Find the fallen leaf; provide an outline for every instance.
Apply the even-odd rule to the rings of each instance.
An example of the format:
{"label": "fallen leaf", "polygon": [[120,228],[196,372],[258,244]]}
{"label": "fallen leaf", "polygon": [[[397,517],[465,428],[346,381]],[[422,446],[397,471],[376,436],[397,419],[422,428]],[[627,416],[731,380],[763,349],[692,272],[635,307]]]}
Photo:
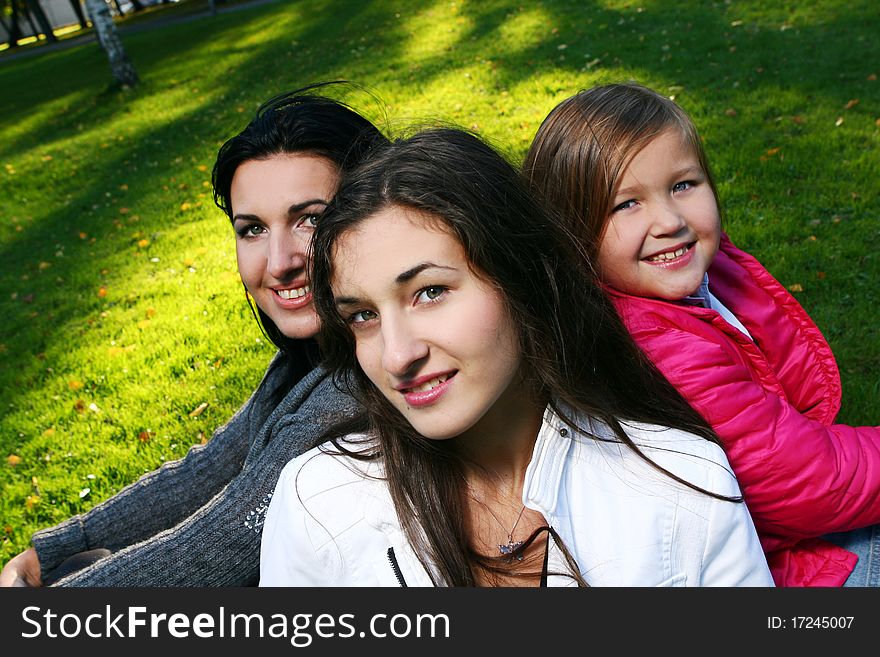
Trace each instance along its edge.
{"label": "fallen leaf", "polygon": [[877,79],[877,75],[872,73],[867,76],[867,80],[872,81],[876,81]]}
{"label": "fallen leaf", "polygon": [[120,214],[126,214],[129,212],[129,208],[125,207],[120,207],[118,210]]}
{"label": "fallen leaf", "polygon": [[780,147],[776,147],[767,150],[766,153],[767,156],[771,156],[774,155],[780,151]]}
{"label": "fallen leaf", "polygon": [[199,432],[197,436],[199,440],[199,444],[204,445],[208,442],[207,438],[203,432]]}
{"label": "fallen leaf", "polygon": [[799,125],[804,123],[804,119],[799,115],[794,115],[796,116],[792,116],[792,121],[797,124],[799,124]]}
{"label": "fallen leaf", "polygon": [[32,509],[40,501],[40,497],[37,495],[28,495],[25,499],[25,505],[28,510]]}
{"label": "fallen leaf", "polygon": [[789,291],[794,292],[803,292],[804,290],[803,286],[800,284],[796,283],[789,286],[788,287]]}
{"label": "fallen leaf", "polygon": [[12,454],[7,457],[7,464],[12,467],[16,466],[22,461],[21,457],[14,454]]}
{"label": "fallen leaf", "polygon": [[41,261],[38,266],[38,269],[42,271],[43,270],[50,268],[52,266],[50,262]]}
{"label": "fallen leaf", "polygon": [[156,315],[156,310],[152,307],[147,309],[145,314],[146,318],[151,318]]}
{"label": "fallen leaf", "polygon": [[151,432],[148,430],[142,431],[138,434],[138,440],[143,443],[149,442],[152,436]]}
{"label": "fallen leaf", "polygon": [[826,277],[826,272],[822,271],[818,271],[817,274],[817,278],[820,280],[824,280]]}
{"label": "fallen leaf", "polygon": [[208,406],[208,403],[204,402],[200,404],[188,414],[191,417],[196,417],[202,413]]}
{"label": "fallen leaf", "polygon": [[102,286],[98,289],[97,295],[99,298],[103,298],[107,296],[107,291],[106,287]]}
{"label": "fallen leaf", "polygon": [[74,410],[79,413],[83,413],[86,409],[86,405],[84,401],[82,400],[77,400],[74,405]]}
{"label": "fallen leaf", "polygon": [[79,495],[80,499],[82,499],[89,495],[90,492],[90,488],[84,488],[79,491]]}
{"label": "fallen leaf", "polygon": [[80,232],[79,234],[79,238],[81,239],[85,239],[88,237],[87,233],[83,232]]}
{"label": "fallen leaf", "polygon": [[737,110],[736,110],[732,108],[729,108],[724,111],[725,115],[732,117],[737,116],[738,114]]}
{"label": "fallen leaf", "polygon": [[206,165],[202,164],[197,166],[198,170],[203,172],[207,171],[208,167]]}
{"label": "fallen leaf", "polygon": [[840,126],[844,121],[843,117],[838,117],[836,121],[835,122],[835,126]]}
{"label": "fallen leaf", "polygon": [[83,383],[77,380],[72,380],[68,382],[68,386],[70,390],[76,391],[81,389],[85,386],[84,385]]}
{"label": "fallen leaf", "polygon": [[850,109],[856,105],[860,102],[859,99],[851,99],[846,103],[845,108],[846,109]]}
{"label": "fallen leaf", "polygon": [[137,246],[140,248],[144,248],[150,244],[150,243],[148,239],[142,239],[137,242]]}
{"label": "fallen leaf", "polygon": [[180,210],[185,211],[186,211],[190,210],[192,206],[189,202],[182,202],[180,206]]}

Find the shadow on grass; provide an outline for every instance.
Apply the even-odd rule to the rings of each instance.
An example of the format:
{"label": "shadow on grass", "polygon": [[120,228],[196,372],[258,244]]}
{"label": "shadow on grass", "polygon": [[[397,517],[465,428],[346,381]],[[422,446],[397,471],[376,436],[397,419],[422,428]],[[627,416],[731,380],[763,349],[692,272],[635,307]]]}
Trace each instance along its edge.
{"label": "shadow on grass", "polygon": [[[880,54],[880,20],[869,2],[839,9],[825,22],[781,30],[779,24],[733,26],[736,7],[716,2],[695,13],[688,2],[646,2],[638,8],[612,9],[599,2],[481,3],[452,14],[449,2],[427,3],[414,12],[410,5],[335,0],[276,4],[127,36],[124,43],[144,82],[138,89],[123,94],[104,91],[109,73],[103,53],[94,44],[26,60],[0,70],[4,99],[0,108],[5,123],[31,122],[0,145],[0,160],[25,162],[20,168],[59,167],[59,174],[42,178],[45,190],[11,181],[0,204],[5,223],[16,215],[20,231],[6,226],[0,250],[0,311],[9,330],[0,364],[9,373],[6,403],[44,382],[46,365],[34,355],[70,351],[70,335],[87,340],[88,322],[107,306],[94,292],[104,282],[130,289],[146,273],[145,257],[122,257],[137,252],[130,233],[158,234],[172,223],[195,220],[178,208],[209,175],[195,172],[195,162],[210,166],[219,144],[242,127],[263,98],[312,81],[342,77],[405,97],[429,93],[435,85],[456,86],[475,103],[491,103],[502,90],[532,88],[547,100],[540,117],[562,98],[599,79],[616,79],[621,71],[680,94],[704,131],[723,143],[735,135],[744,148],[756,154],[773,145],[780,131],[775,116],[796,114],[812,102],[843,108]],[[219,241],[229,239],[224,220],[206,198],[196,220],[210,216]],[[733,107],[746,116],[753,104],[767,115],[748,119],[749,132],[738,135],[744,123],[725,118],[720,108]],[[154,113],[119,135],[108,131],[121,114]],[[513,43],[505,28],[518,19],[535,25],[528,38]],[[717,169],[736,169],[737,154],[712,153]],[[805,162],[828,155],[818,144],[796,154]],[[182,106],[165,109],[154,101],[164,94],[178,94]],[[455,108],[441,99],[435,107],[439,119],[455,115]],[[516,128],[501,114],[494,129],[510,136]],[[878,105],[877,84],[862,91],[863,102]],[[433,47],[413,26],[434,31],[441,46]],[[117,209],[123,204],[141,216],[135,227]],[[790,99],[790,104],[771,108],[760,100],[768,96]],[[65,200],[34,206],[31,199],[41,194]],[[129,147],[102,148],[101,144],[120,136]],[[464,76],[477,66],[480,80],[474,84]],[[112,278],[102,279],[98,272],[112,262]],[[791,227],[766,225],[763,230],[784,233]],[[19,203],[35,216],[17,218]],[[44,165],[40,158],[63,152]],[[527,144],[517,143],[511,150],[521,153]],[[172,185],[188,185],[185,193]]]}

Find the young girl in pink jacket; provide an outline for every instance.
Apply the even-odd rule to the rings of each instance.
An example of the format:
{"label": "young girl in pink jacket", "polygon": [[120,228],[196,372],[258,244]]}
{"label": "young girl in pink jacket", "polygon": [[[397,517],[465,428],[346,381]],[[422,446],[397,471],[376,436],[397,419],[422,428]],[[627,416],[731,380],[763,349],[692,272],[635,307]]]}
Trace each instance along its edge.
{"label": "young girl in pink jacket", "polygon": [[543,122],[526,156],[524,171],[535,187],[582,241],[585,256],[594,262],[617,309],[638,344],[682,394],[708,420],[722,440],[755,523],[777,586],[880,586],[880,441],[880,427],[853,427],[834,423],[842,401],[839,373],[829,345],[800,304],[752,256],[735,247],[722,231],[718,196],[697,130],[688,115],[670,99],[637,84],[610,84],[586,90],[560,103]]}

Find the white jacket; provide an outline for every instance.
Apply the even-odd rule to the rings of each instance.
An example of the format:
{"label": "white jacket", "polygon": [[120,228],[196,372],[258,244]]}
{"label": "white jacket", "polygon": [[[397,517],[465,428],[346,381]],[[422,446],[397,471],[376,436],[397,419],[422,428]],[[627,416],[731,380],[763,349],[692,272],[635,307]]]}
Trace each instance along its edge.
{"label": "white jacket", "polygon": [[[675,482],[619,443],[579,436],[548,409],[536,442],[523,487],[523,504],[543,514],[573,555],[586,581],[593,586],[773,586],[773,582],[746,505],[720,500]],[[407,586],[433,585],[402,531],[378,461],[364,462],[314,449],[291,461],[283,470],[270,504],[262,537],[260,586],[401,586],[388,552],[392,553]],[[626,431],[653,461],[695,485],[730,497],[741,494],[721,447],[691,434],[668,428],[629,424]],[[560,552],[550,540],[549,573],[568,571]],[[588,424],[596,437],[614,440],[606,425],[593,421]],[[572,585],[571,577],[549,576],[548,586]]]}

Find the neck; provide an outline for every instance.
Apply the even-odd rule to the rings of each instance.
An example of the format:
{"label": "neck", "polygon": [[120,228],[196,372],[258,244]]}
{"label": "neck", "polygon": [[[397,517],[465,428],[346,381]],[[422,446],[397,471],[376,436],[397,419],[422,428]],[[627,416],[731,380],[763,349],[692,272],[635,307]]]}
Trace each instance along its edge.
{"label": "neck", "polygon": [[491,417],[485,417],[468,432],[456,438],[455,448],[465,460],[465,476],[470,486],[476,490],[493,489],[501,493],[500,497],[520,498],[526,470],[531,460],[536,439],[542,423],[546,403],[538,402],[533,399],[520,398],[514,403],[505,404],[505,408],[493,413]]}

